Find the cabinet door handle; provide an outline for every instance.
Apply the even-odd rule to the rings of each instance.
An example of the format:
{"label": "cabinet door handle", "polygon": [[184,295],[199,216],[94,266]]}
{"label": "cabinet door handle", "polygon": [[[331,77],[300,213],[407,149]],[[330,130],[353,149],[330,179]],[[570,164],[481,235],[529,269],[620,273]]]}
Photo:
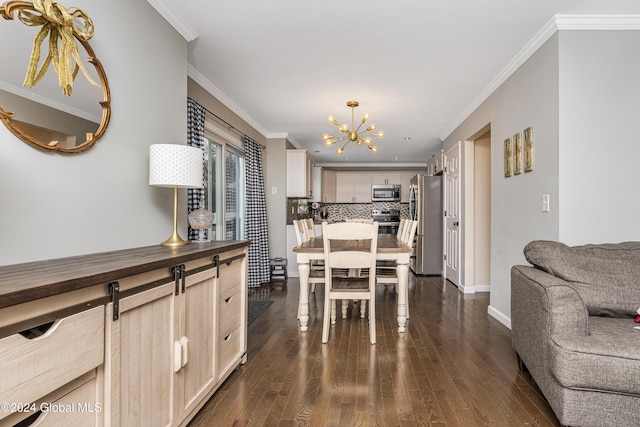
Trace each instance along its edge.
{"label": "cabinet door handle", "polygon": [[181,361],[182,353],[182,348],[181,341],[175,341],[174,344],[174,372],[177,372],[176,373],[181,369],[182,365]]}
{"label": "cabinet door handle", "polygon": [[227,298],[223,301],[228,304],[233,298],[233,296]]}
{"label": "cabinet door handle", "polygon": [[188,345],[189,341],[187,337],[183,336],[180,341],[181,341],[181,357],[182,355],[181,367],[184,367],[188,362]]}

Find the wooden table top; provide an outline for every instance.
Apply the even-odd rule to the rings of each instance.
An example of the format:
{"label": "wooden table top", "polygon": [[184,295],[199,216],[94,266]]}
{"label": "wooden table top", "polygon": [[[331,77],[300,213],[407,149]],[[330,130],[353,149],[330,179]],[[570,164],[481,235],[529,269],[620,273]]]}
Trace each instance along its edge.
{"label": "wooden table top", "polygon": [[[379,253],[411,253],[413,249],[399,240],[395,234],[378,234],[377,251]],[[321,253],[324,251],[323,244],[323,240],[322,236],[319,236],[301,244],[293,248],[293,252],[302,253]],[[344,248],[348,249],[349,241],[344,241]],[[332,243],[332,247],[336,248],[336,245]]]}
{"label": "wooden table top", "polygon": [[245,239],[235,241],[217,241],[206,243],[191,244],[173,249],[159,245],[54,259],[6,266],[0,266],[0,308],[22,303],[87,287],[106,283],[132,275],[160,268],[169,267],[195,259],[214,255],[231,250],[247,246],[251,243]]}

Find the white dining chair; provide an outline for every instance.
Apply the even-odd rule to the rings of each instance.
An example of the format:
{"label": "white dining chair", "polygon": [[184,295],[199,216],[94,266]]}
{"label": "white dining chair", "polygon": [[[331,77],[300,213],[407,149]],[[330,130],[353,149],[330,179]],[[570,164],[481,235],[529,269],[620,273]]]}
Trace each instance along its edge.
{"label": "white dining chair", "polygon": [[[375,297],[376,275],[375,271],[378,231],[378,223],[369,224],[363,223],[339,223],[329,224],[324,221],[322,231],[325,265],[325,299],[322,338],[323,344],[328,342],[330,323],[335,325],[336,317],[336,300],[354,300],[369,301],[369,332],[371,345],[376,343],[375,313]],[[332,277],[332,269],[363,269],[368,267],[370,274],[366,277]]]}
{"label": "white dining chair", "polygon": [[[387,263],[381,265],[377,265],[376,271],[377,279],[377,283],[385,284],[395,284],[397,293],[397,287],[398,281],[396,265],[395,262],[391,264]],[[417,228],[417,220],[407,220],[405,225],[407,229],[399,240],[408,246],[412,246]],[[406,317],[409,318],[409,299],[407,295],[406,310]]]}
{"label": "white dining chair", "polygon": [[[321,284],[325,283],[325,275],[324,268],[318,268],[312,263],[314,262],[310,262],[310,269],[308,282],[310,291],[310,293],[315,293],[316,284]],[[293,220],[293,224],[295,232],[298,246],[305,242],[309,240],[309,234],[303,221],[304,220]],[[297,318],[299,318],[299,308],[298,306]]]}

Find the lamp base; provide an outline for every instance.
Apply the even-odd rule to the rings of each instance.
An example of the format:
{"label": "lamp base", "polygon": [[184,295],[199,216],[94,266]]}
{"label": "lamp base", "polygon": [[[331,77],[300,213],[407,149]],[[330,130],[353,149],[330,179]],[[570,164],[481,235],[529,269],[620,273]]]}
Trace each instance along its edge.
{"label": "lamp base", "polygon": [[182,239],[179,235],[177,229],[178,231],[178,189],[177,185],[174,189],[174,198],[173,221],[173,231],[169,239],[161,243],[162,246],[170,247],[174,248],[184,246],[188,244],[188,242]]}
{"label": "lamp base", "polygon": [[168,247],[179,247],[184,246],[189,244],[189,242],[184,240],[179,236],[176,234],[177,235],[172,235],[170,238],[160,244],[163,246]]}

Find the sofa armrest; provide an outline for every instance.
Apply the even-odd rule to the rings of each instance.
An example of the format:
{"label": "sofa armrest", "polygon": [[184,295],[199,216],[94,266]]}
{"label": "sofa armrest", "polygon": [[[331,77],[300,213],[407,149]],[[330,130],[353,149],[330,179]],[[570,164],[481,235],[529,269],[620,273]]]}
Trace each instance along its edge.
{"label": "sofa armrest", "polygon": [[588,335],[588,312],[582,300],[576,291],[563,280],[540,270],[527,266],[514,266],[511,271],[511,322],[513,347],[518,355],[538,384],[542,391],[546,394],[547,381],[551,381],[549,372],[552,337],[555,333],[583,336]]}

